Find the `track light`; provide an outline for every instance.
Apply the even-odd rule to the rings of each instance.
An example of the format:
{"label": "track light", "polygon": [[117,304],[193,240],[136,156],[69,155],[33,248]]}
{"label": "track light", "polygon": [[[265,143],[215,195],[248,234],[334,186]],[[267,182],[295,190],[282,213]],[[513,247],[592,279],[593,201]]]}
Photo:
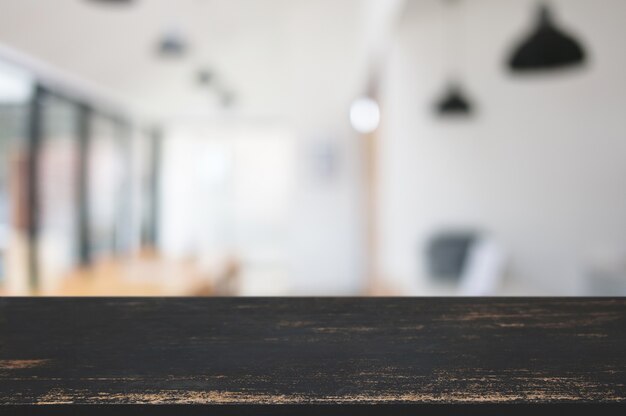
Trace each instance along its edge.
{"label": "track light", "polygon": [[157,45],[157,51],[160,56],[165,57],[171,58],[180,57],[184,55],[187,51],[188,47],[187,43],[185,39],[182,35],[179,30],[175,29],[171,29],[166,32],[162,36]]}
{"label": "track light", "polygon": [[198,85],[202,86],[206,86],[210,85],[213,81],[215,76],[213,72],[208,69],[205,68],[198,70],[196,74],[196,78]]}

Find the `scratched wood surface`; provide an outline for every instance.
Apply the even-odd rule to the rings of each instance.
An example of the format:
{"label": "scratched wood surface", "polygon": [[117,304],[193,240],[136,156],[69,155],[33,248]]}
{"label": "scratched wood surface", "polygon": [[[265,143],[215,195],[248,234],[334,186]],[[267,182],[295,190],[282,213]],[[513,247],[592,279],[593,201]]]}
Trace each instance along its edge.
{"label": "scratched wood surface", "polygon": [[196,405],[363,405],[380,404],[427,405],[484,403],[626,403],[626,299],[563,299],[323,298],[217,298],[213,299],[97,298],[5,298],[0,300],[0,405],[164,405],[173,404]]}

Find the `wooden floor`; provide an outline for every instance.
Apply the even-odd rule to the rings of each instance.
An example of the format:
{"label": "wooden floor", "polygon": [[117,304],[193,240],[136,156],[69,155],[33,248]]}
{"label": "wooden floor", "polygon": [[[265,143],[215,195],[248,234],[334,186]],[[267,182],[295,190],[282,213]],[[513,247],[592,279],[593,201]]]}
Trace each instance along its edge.
{"label": "wooden floor", "polygon": [[[18,291],[12,291],[5,287],[0,286],[0,296],[22,295],[51,296],[86,296],[90,297],[105,296],[115,297],[150,296],[213,296],[234,295],[237,291],[239,264],[234,258],[224,258],[210,270],[200,267],[197,259],[170,259],[148,250],[143,250],[133,256],[97,259],[88,266],[76,268],[68,273],[52,278],[43,274],[37,287],[29,289],[27,281],[19,285],[22,289]],[[23,279],[29,277],[24,275]]]}
{"label": "wooden floor", "polygon": [[122,299],[0,298],[0,403],[12,411],[77,411],[84,406],[97,414],[110,414],[112,404],[119,412],[151,409],[162,414],[180,414],[180,407],[203,414],[210,410],[211,414],[357,414],[447,414],[462,413],[501,414],[523,408],[536,414],[552,414],[562,406],[582,405],[609,414],[626,414],[626,299],[601,299],[289,298],[126,298]]}

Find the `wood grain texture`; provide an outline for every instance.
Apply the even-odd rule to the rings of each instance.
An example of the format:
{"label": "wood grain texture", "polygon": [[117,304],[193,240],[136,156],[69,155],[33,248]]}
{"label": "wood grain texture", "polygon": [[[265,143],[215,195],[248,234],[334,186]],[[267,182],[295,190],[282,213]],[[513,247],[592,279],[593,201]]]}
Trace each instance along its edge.
{"label": "wood grain texture", "polygon": [[[103,410],[107,405],[191,405],[215,409],[225,405],[229,410],[265,406],[276,410],[286,405],[298,410],[317,405],[348,406],[397,405],[399,409],[436,408],[443,405],[483,404],[488,406],[541,404],[593,404],[623,411],[626,403],[626,299],[565,299],[357,298],[29,298],[0,299],[0,402],[5,408],[25,410],[25,406],[70,406],[91,405]],[[372,407],[386,415],[385,406]]]}

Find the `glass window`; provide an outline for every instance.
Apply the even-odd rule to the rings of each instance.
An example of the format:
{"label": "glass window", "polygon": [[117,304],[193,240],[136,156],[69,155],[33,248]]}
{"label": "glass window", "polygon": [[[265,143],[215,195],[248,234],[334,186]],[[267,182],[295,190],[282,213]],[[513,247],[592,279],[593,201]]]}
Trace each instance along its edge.
{"label": "glass window", "polygon": [[26,142],[30,101],[32,93],[33,81],[24,71],[0,60],[0,293],[28,294],[28,272],[27,263],[25,185],[26,155]]}

